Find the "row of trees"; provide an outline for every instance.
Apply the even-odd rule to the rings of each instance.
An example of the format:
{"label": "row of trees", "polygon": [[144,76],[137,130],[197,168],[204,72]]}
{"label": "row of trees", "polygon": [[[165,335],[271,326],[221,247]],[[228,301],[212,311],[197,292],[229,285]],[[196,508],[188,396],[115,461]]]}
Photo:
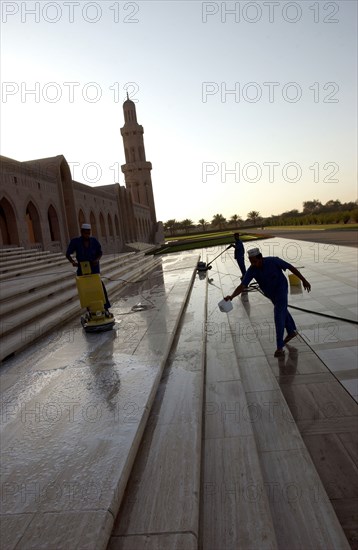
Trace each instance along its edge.
{"label": "row of trees", "polygon": [[354,222],[358,224],[358,210],[357,205],[358,201],[354,202],[342,203],[338,199],[334,200],[330,200],[323,205],[318,199],[303,202],[303,209],[301,213],[297,210],[287,211],[278,216],[272,216],[266,220],[266,225],[300,225],[323,224],[330,224]]}
{"label": "row of trees", "polygon": [[354,202],[342,203],[338,200],[330,200],[323,205],[318,199],[303,202],[303,209],[301,213],[296,209],[266,218],[261,217],[260,212],[254,210],[249,212],[245,220],[235,213],[228,220],[221,214],[215,214],[211,221],[208,221],[203,218],[199,220],[197,224],[190,219],[185,219],[181,221],[171,219],[164,223],[164,229],[172,235],[178,232],[206,231],[208,229],[222,229],[235,228],[247,225],[253,226],[258,225],[272,226],[283,225],[295,225],[328,224],[354,222],[358,223],[358,201]]}
{"label": "row of trees", "polygon": [[[230,227],[237,227],[245,223],[239,215],[233,214],[228,221],[222,214],[215,214],[211,221],[208,221],[203,218],[199,220],[197,225],[190,219],[186,219],[179,221],[172,219],[164,223],[164,229],[172,234],[179,230],[184,230],[187,234],[195,228],[205,231],[210,228],[215,228],[222,229]],[[260,217],[260,213],[256,211],[251,211],[248,215],[248,220],[255,225],[257,221]]]}

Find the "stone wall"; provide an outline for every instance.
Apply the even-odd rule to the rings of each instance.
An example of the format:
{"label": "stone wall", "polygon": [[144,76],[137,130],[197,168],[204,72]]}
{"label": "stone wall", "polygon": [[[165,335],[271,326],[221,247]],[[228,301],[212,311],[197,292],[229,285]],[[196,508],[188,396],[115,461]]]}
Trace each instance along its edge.
{"label": "stone wall", "polygon": [[0,157],[0,216],[1,222],[0,243],[3,247],[12,245],[58,251],[63,248],[68,239],[67,221],[63,202],[60,167],[62,161],[66,162],[63,157],[55,157],[52,164],[43,165],[39,162],[22,163],[5,157]]}
{"label": "stone wall", "polygon": [[129,190],[118,184],[96,187],[92,187],[72,180],[68,164],[64,156],[60,155],[55,157],[26,162],[22,162],[0,156],[0,246],[4,247],[15,246],[65,252],[70,238],[79,235],[81,222],[91,223],[93,235],[97,237],[101,243],[104,253],[114,253],[124,250],[126,242],[134,242],[138,241],[153,242],[155,231],[148,206],[134,203]]}

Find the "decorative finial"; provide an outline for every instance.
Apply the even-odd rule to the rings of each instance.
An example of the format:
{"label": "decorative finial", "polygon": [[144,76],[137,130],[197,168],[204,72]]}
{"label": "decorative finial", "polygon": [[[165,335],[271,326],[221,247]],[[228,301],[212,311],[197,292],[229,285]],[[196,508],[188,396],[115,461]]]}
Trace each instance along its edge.
{"label": "decorative finial", "polygon": [[127,94],[127,100],[129,100],[129,98],[128,91],[126,92]]}

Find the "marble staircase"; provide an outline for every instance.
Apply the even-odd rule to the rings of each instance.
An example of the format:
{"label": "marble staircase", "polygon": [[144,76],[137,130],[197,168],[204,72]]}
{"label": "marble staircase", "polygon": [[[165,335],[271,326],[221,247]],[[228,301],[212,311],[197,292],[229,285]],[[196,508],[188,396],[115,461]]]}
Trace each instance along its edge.
{"label": "marble staircase", "polygon": [[[146,424],[192,283],[198,258],[192,255],[188,260],[184,257],[166,259],[163,267],[156,265],[147,277],[148,290],[145,283],[127,288],[127,293],[115,303],[112,310],[119,321],[119,329],[96,335],[86,335],[82,329],[72,329],[70,343],[64,333],[53,345],[44,338],[4,363],[1,373],[2,411],[3,487],[4,491],[1,506],[2,548],[87,548],[100,549],[106,547]],[[149,306],[142,311],[132,310],[139,300]],[[51,414],[55,411],[59,412],[55,419]],[[67,409],[70,404],[70,417]]]}
{"label": "marble staircase", "polygon": [[237,302],[235,316],[221,313],[217,306],[226,288],[233,285],[229,274],[224,274],[223,282],[218,272],[218,283],[204,282],[196,279],[157,393],[129,479],[108,546],[108,550],[166,549],[213,550],[255,549],[350,548],[327,494],[269,364],[262,343],[258,338],[240,339],[236,320],[245,319],[247,333],[256,334],[243,303]]}
{"label": "marble staircase", "polygon": [[[184,253],[162,258],[139,287],[126,286],[114,304],[113,311],[120,324],[116,331],[90,336],[68,324],[66,330],[73,330],[70,343],[63,332],[53,346],[44,339],[4,362],[1,374],[3,407],[2,442],[5,458],[2,506],[3,548],[28,550],[73,548],[100,550],[179,550],[294,549],[350,549],[319,473],[279,385],[278,360],[272,361],[271,327],[265,322],[273,315],[258,293],[235,300],[234,312],[220,313],[216,303],[237,284],[237,274],[218,260],[204,281],[195,275],[198,256]],[[318,363],[305,341],[296,340],[295,345],[306,373]],[[147,307],[135,309],[139,302]]]}
{"label": "marble staircase", "polygon": [[[59,330],[68,319],[81,312],[75,281],[75,271],[62,253],[52,253],[45,251],[20,249],[1,249],[0,254],[0,330],[1,340],[0,361],[19,351],[50,331]],[[131,252],[115,255],[103,256],[101,263],[102,277],[111,300],[130,282],[138,280],[156,265],[158,260],[141,252]]]}

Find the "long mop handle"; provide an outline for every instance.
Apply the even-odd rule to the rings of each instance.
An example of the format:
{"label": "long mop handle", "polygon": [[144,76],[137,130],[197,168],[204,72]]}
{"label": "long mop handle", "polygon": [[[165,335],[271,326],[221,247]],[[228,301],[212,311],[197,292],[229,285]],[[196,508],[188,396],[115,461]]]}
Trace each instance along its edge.
{"label": "long mop handle", "polygon": [[228,247],[212,260],[206,265],[208,266],[212,263],[220,256],[230,248],[233,246],[231,245],[228,246]]}

